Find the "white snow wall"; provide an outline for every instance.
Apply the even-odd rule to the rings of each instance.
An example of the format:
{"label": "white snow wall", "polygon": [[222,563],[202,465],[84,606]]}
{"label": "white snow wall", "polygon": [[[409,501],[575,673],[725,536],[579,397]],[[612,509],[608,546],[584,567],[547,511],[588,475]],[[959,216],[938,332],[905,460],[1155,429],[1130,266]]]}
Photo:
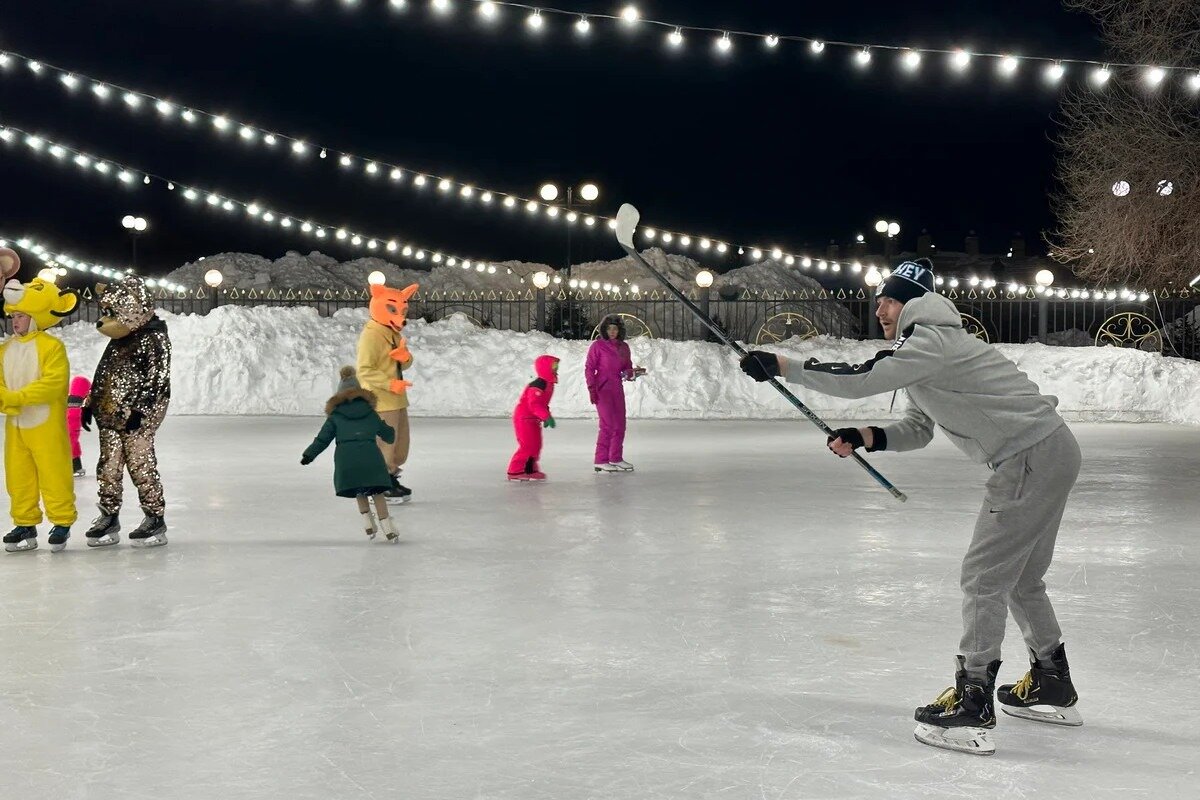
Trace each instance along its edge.
{"label": "white snow wall", "polygon": [[[159,313],[167,321],[173,345],[172,413],[200,415],[320,415],[336,383],[339,366],[353,363],[358,335],[367,317],[366,309],[341,311],[332,318],[320,318],[313,308],[225,307],[204,316]],[[595,416],[581,375],[588,342],[558,340],[544,334],[480,329],[460,316],[432,324],[412,320],[406,332],[416,364],[405,376],[413,381],[410,413],[415,416],[502,417],[509,415],[532,372],[534,357],[547,352],[563,359],[551,411],[562,418]],[[1045,392],[1059,397],[1059,409],[1068,419],[1200,424],[1200,363],[1124,349],[1033,345],[999,345]],[[742,374],[731,351],[711,343],[640,339],[631,342],[635,363],[647,367],[650,374],[627,387],[628,409],[632,418],[786,418],[800,415],[770,387],[756,384]],[[856,400],[832,398],[792,386],[794,392],[818,414],[836,420],[877,420],[900,416],[905,403],[903,391],[890,412],[891,394]],[[886,343],[822,338],[771,348],[797,357],[862,363]],[[106,341],[90,324],[78,323],[57,331],[67,344],[73,373],[91,376]]]}

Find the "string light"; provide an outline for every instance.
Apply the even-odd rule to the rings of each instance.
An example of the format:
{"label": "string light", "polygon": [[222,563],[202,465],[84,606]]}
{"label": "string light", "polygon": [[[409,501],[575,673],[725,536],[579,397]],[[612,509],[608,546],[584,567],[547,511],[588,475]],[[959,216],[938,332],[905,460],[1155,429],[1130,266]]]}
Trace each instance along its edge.
{"label": "string light", "polygon": [[[0,247],[16,246],[33,254],[49,266],[53,267],[60,266],[80,273],[100,276],[107,278],[118,278],[130,273],[125,270],[120,270],[96,263],[90,263],[42,243],[31,237],[11,237],[0,233]],[[185,287],[162,279],[147,279],[148,285],[161,287],[169,291],[176,292],[186,291]]]}
{"label": "string light", "polygon": [[[178,184],[183,190],[181,195],[187,203],[196,203],[203,195],[205,204],[214,208],[221,208],[227,211],[243,209],[248,217],[269,225],[278,219],[280,228],[290,230],[294,224],[294,215],[267,208],[257,202],[247,202],[230,197],[218,192],[202,192],[197,188],[159,176],[137,170],[114,161],[110,162],[40,136],[36,136],[16,127],[10,125],[0,128],[0,139],[9,145],[21,136],[27,145],[36,152],[48,147],[61,149],[63,155],[72,155],[76,164],[87,163],[92,164],[92,169],[84,172],[90,175],[92,170],[108,176],[115,169],[117,179],[125,183],[131,183],[136,173],[157,182],[171,186]],[[339,228],[336,235],[339,242],[349,238],[351,245],[372,250],[379,246],[376,238]],[[330,226],[305,221],[322,238],[321,229]],[[424,251],[418,250],[418,259],[424,258]],[[307,232],[302,224],[301,230]]]}

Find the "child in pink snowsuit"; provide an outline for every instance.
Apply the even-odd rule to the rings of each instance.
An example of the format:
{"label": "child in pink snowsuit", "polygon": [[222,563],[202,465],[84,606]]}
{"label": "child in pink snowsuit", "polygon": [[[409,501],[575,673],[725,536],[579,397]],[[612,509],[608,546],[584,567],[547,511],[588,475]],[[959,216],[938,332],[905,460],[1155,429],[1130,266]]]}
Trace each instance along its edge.
{"label": "child in pink snowsuit", "polygon": [[538,463],[543,442],[542,427],[553,428],[557,425],[551,414],[549,406],[557,379],[557,372],[560,359],[547,355],[537,357],[534,365],[537,378],[526,386],[514,411],[512,419],[519,447],[511,460],[508,469],[508,480],[540,481],[546,479],[546,475],[540,471]]}
{"label": "child in pink snowsuit", "polygon": [[85,474],[82,462],[82,452],[80,442],[80,433],[82,425],[82,415],[84,403],[91,390],[91,382],[86,376],[75,376],[70,383],[67,410],[67,422],[73,462],[73,472],[75,476],[81,476]]}
{"label": "child in pink snowsuit", "polygon": [[644,371],[633,367],[629,345],[625,341],[625,326],[620,316],[612,315],[605,318],[600,327],[600,338],[593,342],[587,354],[584,371],[591,402],[596,405],[599,415],[599,430],[593,467],[599,472],[632,471],[634,467],[623,459],[623,445],[626,429],[626,408],[623,381],[632,380]]}

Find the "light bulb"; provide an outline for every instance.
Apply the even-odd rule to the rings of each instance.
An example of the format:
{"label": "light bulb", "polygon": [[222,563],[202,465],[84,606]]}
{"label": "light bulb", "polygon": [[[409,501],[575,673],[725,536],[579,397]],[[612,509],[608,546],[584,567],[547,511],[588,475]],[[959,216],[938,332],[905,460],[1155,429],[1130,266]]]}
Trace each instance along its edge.
{"label": "light bulb", "polygon": [[527,19],[527,23],[530,28],[536,31],[542,28],[544,21],[539,10],[535,9]]}
{"label": "light bulb", "polygon": [[810,49],[812,53],[816,54],[820,54],[825,48],[825,44],[821,41],[817,40],[813,40],[810,44]]}
{"label": "light bulb", "polygon": [[903,57],[903,65],[910,71],[914,71],[919,67],[921,60],[921,55],[918,51],[912,50],[908,50]]}
{"label": "light bulb", "polygon": [[667,38],[670,45],[674,47],[678,47],[682,46],[684,39],[683,35],[680,29],[676,28],[672,33],[668,34]]}
{"label": "light bulb", "polygon": [[575,27],[577,34],[582,35],[587,35],[590,30],[591,24],[586,16],[581,16],[579,20],[576,22]]}
{"label": "light bulb", "polygon": [[716,40],[716,47],[719,52],[724,53],[730,52],[732,48],[732,42],[728,33],[724,33],[721,37]]}
{"label": "light bulb", "polygon": [[1046,75],[1047,81],[1054,82],[1059,81],[1065,73],[1065,68],[1059,61],[1047,67]]}
{"label": "light bulb", "polygon": [[1018,67],[1018,61],[1015,57],[1008,55],[1003,57],[999,63],[999,68],[1002,74],[1011,75],[1015,73]]}
{"label": "light bulb", "polygon": [[871,60],[872,55],[869,48],[864,47],[863,49],[856,54],[855,58],[859,66],[866,66]]}
{"label": "light bulb", "polygon": [[954,68],[960,71],[964,70],[969,66],[971,59],[971,54],[965,50],[959,49],[952,54],[951,61]]}
{"label": "light bulb", "polygon": [[776,48],[779,44],[780,40],[778,36],[774,35],[767,35],[764,41],[765,45],[769,48]]}
{"label": "light bulb", "polygon": [[628,5],[622,9],[621,16],[622,19],[625,23],[630,24],[636,23],[640,18],[640,11],[633,5]]}

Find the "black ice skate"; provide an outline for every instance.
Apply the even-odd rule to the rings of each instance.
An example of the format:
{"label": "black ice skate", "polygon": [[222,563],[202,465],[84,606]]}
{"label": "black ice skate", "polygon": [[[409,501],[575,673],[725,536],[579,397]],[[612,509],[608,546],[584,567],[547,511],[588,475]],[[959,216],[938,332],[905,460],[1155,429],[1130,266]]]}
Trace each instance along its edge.
{"label": "black ice skate", "polygon": [[87,547],[102,547],[116,545],[120,540],[119,533],[121,529],[117,514],[109,514],[101,508],[101,515],[94,520],[91,526],[85,533]]}
{"label": "black ice skate", "polygon": [[1081,726],[1083,721],[1075,705],[1079,699],[1071,680],[1064,645],[1060,644],[1051,655],[1052,667],[1043,667],[1038,664],[1036,654],[1031,651],[1030,670],[1019,683],[1008,685],[1001,685],[997,691],[997,697],[1005,713],[1015,717],[1064,726]]}
{"label": "black ice skate", "polygon": [[987,737],[987,732],[996,726],[993,696],[996,676],[1001,663],[998,659],[988,664],[986,686],[975,683],[967,676],[964,656],[956,656],[955,687],[946,689],[932,704],[917,709],[914,716],[918,724],[914,733],[918,741],[936,747],[978,755],[993,755],[996,747]]}
{"label": "black ice skate", "polygon": [[386,501],[390,504],[402,504],[411,501],[412,490],[400,484],[398,479],[402,470],[398,469],[391,477],[392,488],[385,492]]}
{"label": "black ice skate", "polygon": [[147,514],[141,524],[129,534],[130,545],[134,547],[145,548],[162,546],[168,543],[166,535],[167,527],[162,516]]}
{"label": "black ice skate", "polygon": [[36,550],[38,546],[36,528],[32,526],[18,526],[2,538],[7,552],[22,552]]}
{"label": "black ice skate", "polygon": [[48,542],[51,547],[51,552],[59,552],[65,549],[67,542],[70,537],[70,530],[69,526],[55,525],[49,532]]}
{"label": "black ice skate", "polygon": [[86,475],[86,471],[83,466],[80,458],[73,458],[73,475],[76,477],[81,477]]}

